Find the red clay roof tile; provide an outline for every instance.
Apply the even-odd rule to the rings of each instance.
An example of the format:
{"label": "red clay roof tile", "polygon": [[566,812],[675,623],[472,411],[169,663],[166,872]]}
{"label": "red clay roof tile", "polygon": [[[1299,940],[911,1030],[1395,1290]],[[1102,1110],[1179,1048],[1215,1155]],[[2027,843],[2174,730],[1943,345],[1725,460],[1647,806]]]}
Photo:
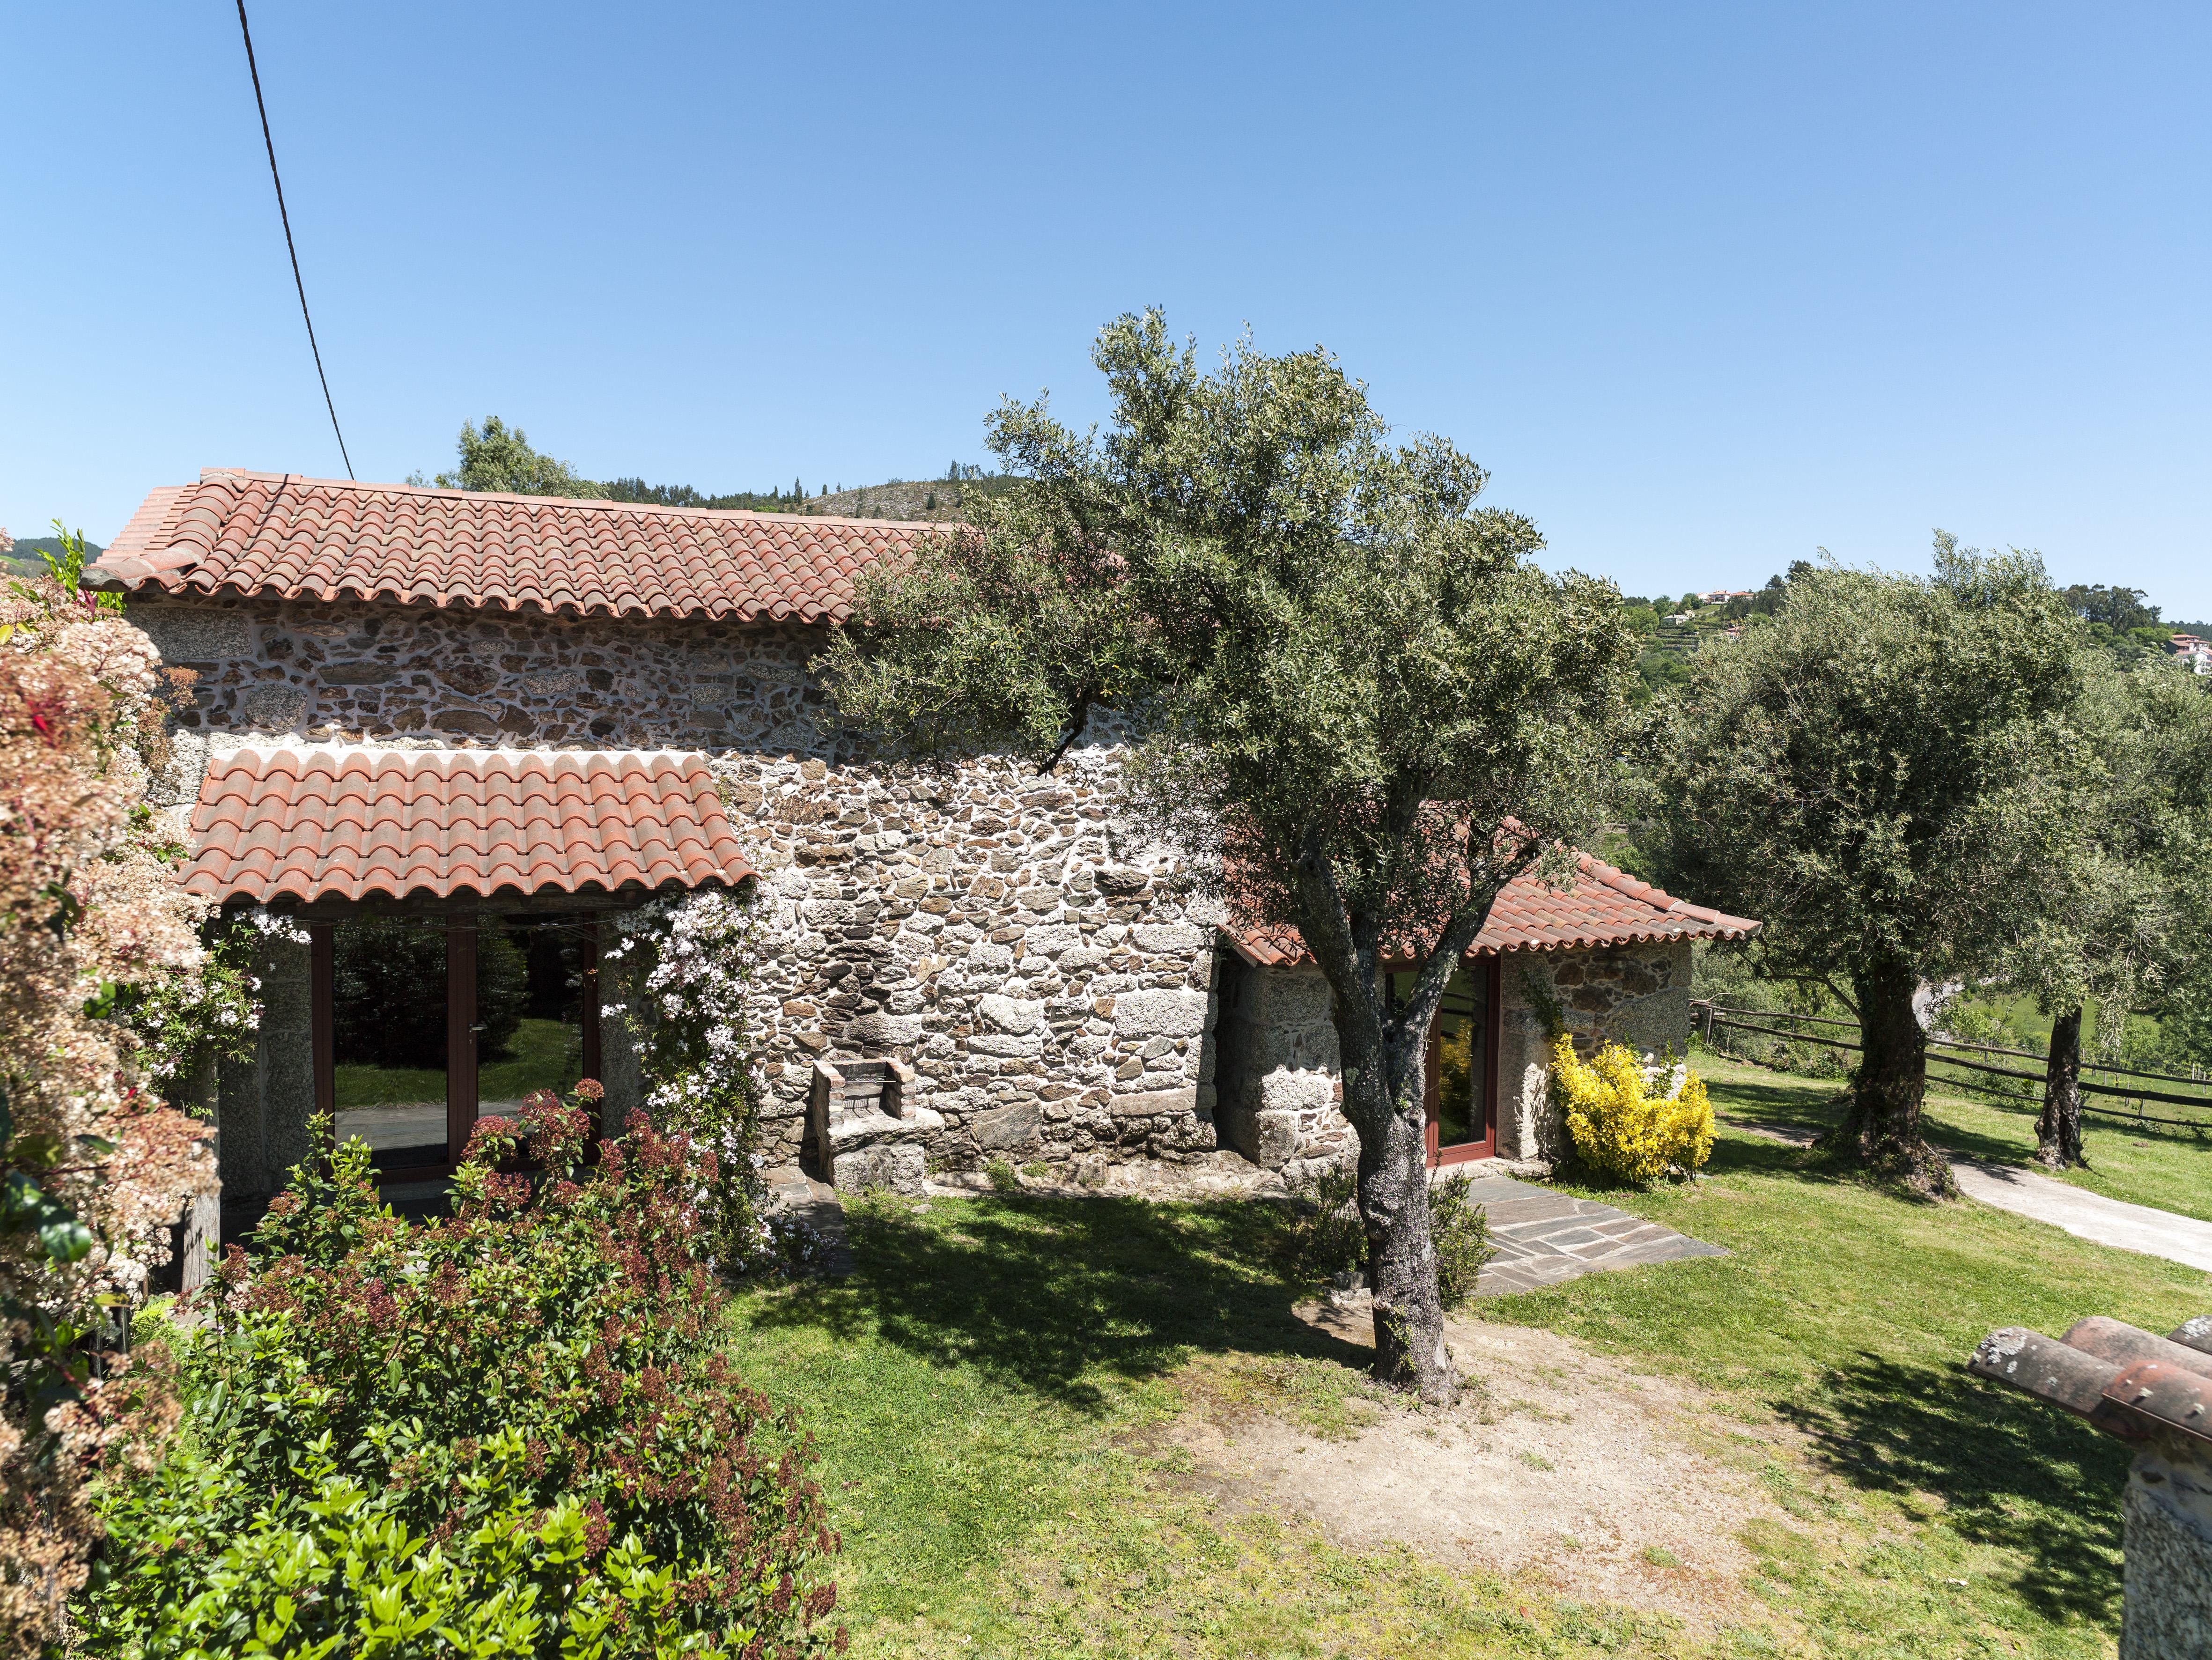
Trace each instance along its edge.
{"label": "red clay roof tile", "polygon": [[526,496],[208,469],[197,484],[155,489],[88,573],[104,585],[179,593],[231,593],[623,615],[837,623],[850,614],[857,575],[873,562],[905,554],[931,525]]}
{"label": "red clay roof tile", "polygon": [[[1531,873],[1515,879],[1498,897],[1469,954],[1487,956],[1517,951],[1583,949],[1650,941],[1699,939],[1739,940],[1750,937],[1761,924],[1679,900],[1586,854],[1577,854],[1578,879],[1572,891],[1560,891]],[[1235,949],[1249,962],[1267,966],[1296,964],[1307,957],[1303,939],[1295,927],[1224,930]]]}
{"label": "red clay roof tile", "polygon": [[753,873],[726,816],[702,757],[686,755],[556,751],[400,751],[307,746],[273,751],[241,749],[213,758],[191,821],[197,850],[180,878],[187,891],[212,898],[361,898],[374,891],[387,895],[611,891],[630,885],[735,883]]}

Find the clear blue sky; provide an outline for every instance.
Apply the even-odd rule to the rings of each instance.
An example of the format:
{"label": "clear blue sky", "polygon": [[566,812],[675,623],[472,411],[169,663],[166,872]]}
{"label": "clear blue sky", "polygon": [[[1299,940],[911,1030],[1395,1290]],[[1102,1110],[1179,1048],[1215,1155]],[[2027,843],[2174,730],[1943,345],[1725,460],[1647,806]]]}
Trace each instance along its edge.
{"label": "clear blue sky", "polygon": [[[1848,560],[1923,569],[1931,528],[2044,550],[2059,580],[2133,582],[2179,618],[2212,617],[2209,479],[2212,9],[2181,5],[1048,6],[340,4],[258,0],[255,39],[310,298],[356,471],[375,480],[447,464],[461,419],[498,412],[583,471],[726,489],[923,476],[981,453],[980,419],[1001,395],[1049,389],[1069,417],[1103,409],[1087,344],[1112,314],[1157,301],[1210,350],[1248,325],[1264,349],[1333,348],[1397,428],[1446,433],[1492,470],[1492,498],[1535,516],[1558,562],[1613,575],[1631,593],[1753,584],[1822,544]],[[16,0],[0,19],[11,113],[0,196],[10,248],[0,283],[0,522],[28,535],[57,514],[105,541],[148,488],[216,465],[340,474],[295,302],[233,9],[221,0],[34,7]]]}

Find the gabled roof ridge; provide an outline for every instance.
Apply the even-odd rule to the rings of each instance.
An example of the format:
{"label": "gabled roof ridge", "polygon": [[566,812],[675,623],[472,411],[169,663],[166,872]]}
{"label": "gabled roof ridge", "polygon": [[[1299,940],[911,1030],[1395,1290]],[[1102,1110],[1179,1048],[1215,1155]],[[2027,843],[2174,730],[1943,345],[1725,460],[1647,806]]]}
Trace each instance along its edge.
{"label": "gabled roof ridge", "polygon": [[411,747],[391,745],[305,740],[273,744],[244,744],[210,752],[210,769],[248,754],[265,761],[287,754],[303,760],[325,756],[336,757],[459,759],[476,758],[510,763],[526,759],[622,762],[625,761],[709,763],[705,751],[696,748],[663,747],[653,749],[558,749],[539,746],[495,746],[466,749],[453,746]]}
{"label": "gabled roof ridge", "polygon": [[[240,468],[202,468],[199,482],[202,485],[247,482],[363,493],[390,493],[429,498],[455,498],[471,502],[498,502],[575,509],[605,509],[619,513],[686,518],[764,520],[796,524],[888,527],[911,530],[941,529],[939,521],[862,518],[843,515],[771,512],[755,509],[676,506],[659,503],[617,502],[610,498],[573,497],[472,490],[465,488],[360,480],[338,480],[298,474],[267,472]],[[191,487],[166,487],[181,490]]]}

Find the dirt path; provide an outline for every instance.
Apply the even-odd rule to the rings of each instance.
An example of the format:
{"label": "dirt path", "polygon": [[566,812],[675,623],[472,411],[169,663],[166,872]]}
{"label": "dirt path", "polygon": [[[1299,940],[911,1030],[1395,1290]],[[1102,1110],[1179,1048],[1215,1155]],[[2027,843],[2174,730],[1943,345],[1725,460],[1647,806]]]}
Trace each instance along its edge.
{"label": "dirt path", "polygon": [[[1569,1338],[1530,1329],[1454,1321],[1447,1329],[1455,1357],[1480,1387],[1455,1408],[1437,1413],[1378,1403],[1372,1421],[1349,1440],[1331,1441],[1274,1415],[1187,1413],[1170,1434],[1195,1460],[1194,1484],[1231,1508],[1283,1508],[1312,1517],[1334,1543],[1358,1548],[1399,1541],[1439,1561],[1478,1564],[1541,1581],[1559,1594],[1672,1613],[1703,1629],[1732,1620],[1771,1620],[1772,1612],[1742,1589],[1754,1563],[1741,1536],[1747,1528],[1796,1528],[1762,1490],[1758,1473],[1776,1459],[1796,1461],[1796,1447],[1778,1426],[1754,1429],[1715,1414],[1713,1397],[1675,1380],[1637,1375]],[[1349,1341],[1371,1341],[1371,1316],[1311,1305],[1300,1313]]]}

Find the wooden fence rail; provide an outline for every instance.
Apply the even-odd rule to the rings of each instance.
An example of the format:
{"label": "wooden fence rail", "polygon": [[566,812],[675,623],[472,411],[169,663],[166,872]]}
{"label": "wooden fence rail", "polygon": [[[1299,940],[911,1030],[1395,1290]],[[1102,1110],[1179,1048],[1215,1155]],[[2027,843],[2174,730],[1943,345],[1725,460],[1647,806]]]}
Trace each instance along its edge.
{"label": "wooden fence rail", "polygon": [[[1711,1041],[1719,1030],[1737,1031],[1849,1052],[1861,1052],[1859,1043],[1759,1024],[1737,1017],[1753,1013],[1769,1019],[1856,1028],[1856,1023],[1775,1011],[1739,1010],[1702,1000],[1693,1006],[1694,1023]],[[2128,1122],[2186,1128],[2201,1132],[2212,1128],[2212,1120],[2153,1116],[2140,1110],[2142,1102],[2212,1109],[2212,1097],[2099,1084],[2085,1078],[2078,1085],[2084,1096],[2101,1096],[2139,1104],[2133,1113],[2084,1102],[2083,1110]],[[2000,1067],[1948,1054],[1930,1053],[1927,1062],[2040,1085],[2045,1074]],[[1930,1037],[1926,1042],[1930,1051],[1953,1049],[2045,1059],[2029,1052]],[[2200,1081],[2169,1074],[2110,1067],[2094,1067],[2086,1071],[2183,1083]]]}

